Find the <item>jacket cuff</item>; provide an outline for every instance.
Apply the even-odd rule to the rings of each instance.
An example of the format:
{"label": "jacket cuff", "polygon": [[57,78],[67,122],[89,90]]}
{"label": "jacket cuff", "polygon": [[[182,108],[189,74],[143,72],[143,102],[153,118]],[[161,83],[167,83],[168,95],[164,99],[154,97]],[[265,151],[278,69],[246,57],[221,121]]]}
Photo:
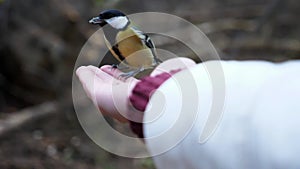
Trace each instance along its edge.
{"label": "jacket cuff", "polygon": [[[180,71],[182,69],[176,69],[178,70],[173,70],[168,73],[162,73],[153,77],[149,76],[143,78],[137,83],[132,92],[129,98],[130,101],[134,108],[142,112],[144,112],[150,99],[152,93],[162,84],[174,74]],[[143,123],[136,122],[132,121],[130,121],[130,127],[133,132],[140,138],[144,138],[143,131]]]}

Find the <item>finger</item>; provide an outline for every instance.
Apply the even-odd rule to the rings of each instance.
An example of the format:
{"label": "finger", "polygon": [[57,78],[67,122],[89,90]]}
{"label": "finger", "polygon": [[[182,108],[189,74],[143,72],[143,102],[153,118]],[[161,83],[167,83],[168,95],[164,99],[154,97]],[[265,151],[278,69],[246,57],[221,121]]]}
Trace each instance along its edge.
{"label": "finger", "polygon": [[89,67],[83,66],[81,66],[76,70],[76,74],[78,77],[84,89],[88,96],[91,100],[95,101],[95,86],[99,87],[99,85],[103,84],[103,80],[96,75],[94,71],[92,71]]}
{"label": "finger", "polygon": [[85,67],[94,72],[96,72],[100,70],[98,67],[91,65]]}
{"label": "finger", "polygon": [[197,64],[192,60],[188,58],[179,57],[177,58],[173,58],[166,61],[162,63],[158,66],[155,69],[151,74],[151,76],[155,76],[164,72],[170,72],[172,70],[184,69],[189,68]]}
{"label": "finger", "polygon": [[106,82],[108,82],[112,81],[114,77],[113,77],[102,70],[100,68],[93,66],[89,65],[91,66],[87,66],[87,68],[94,72],[99,78]]}
{"label": "finger", "polygon": [[82,66],[80,67],[76,70],[76,74],[79,78],[81,82],[83,82],[88,81],[92,79],[93,80],[100,80],[104,81],[107,77],[105,76],[111,77],[105,73],[98,68],[93,66]]}
{"label": "finger", "polygon": [[86,77],[85,78],[85,74],[89,74],[90,72],[90,70],[85,66],[79,66],[81,67],[77,68],[76,73],[77,76],[82,83]]}
{"label": "finger", "polygon": [[101,69],[101,70],[110,75],[114,77],[114,78],[118,78],[118,76],[122,74],[122,73],[124,73],[119,70],[115,68],[114,68],[110,65],[105,65],[99,68]]}

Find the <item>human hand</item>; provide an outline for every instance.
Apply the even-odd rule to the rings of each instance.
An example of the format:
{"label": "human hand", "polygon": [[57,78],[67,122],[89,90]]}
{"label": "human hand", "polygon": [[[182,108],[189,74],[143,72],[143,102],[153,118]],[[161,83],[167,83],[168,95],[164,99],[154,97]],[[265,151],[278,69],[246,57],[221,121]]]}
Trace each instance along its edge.
{"label": "human hand", "polygon": [[115,78],[122,72],[116,69],[112,69],[111,66],[104,66],[100,69],[94,66],[81,66],[75,71],[87,95],[100,110],[100,112],[104,115],[110,116],[122,122],[127,122],[126,115],[120,114],[126,112],[127,106],[127,98],[135,84],[139,81],[134,78],[129,78],[124,82],[119,80]]}
{"label": "human hand", "polygon": [[[94,66],[82,66],[77,69],[76,73],[84,89],[88,96],[93,102],[100,110],[103,115],[110,116],[122,122],[128,122],[128,119],[139,119],[142,117],[132,117],[135,116],[142,116],[142,113],[134,113],[135,110],[129,102],[129,97],[134,87],[139,80],[132,77],[125,80],[118,79],[123,72],[122,72],[117,69],[112,69],[112,67],[108,65],[103,65],[100,69]],[[150,76],[155,76],[161,73],[165,72],[169,72],[172,70],[180,69],[182,70],[193,66],[196,63],[190,59],[186,58],[174,58],[166,61],[157,66]]]}

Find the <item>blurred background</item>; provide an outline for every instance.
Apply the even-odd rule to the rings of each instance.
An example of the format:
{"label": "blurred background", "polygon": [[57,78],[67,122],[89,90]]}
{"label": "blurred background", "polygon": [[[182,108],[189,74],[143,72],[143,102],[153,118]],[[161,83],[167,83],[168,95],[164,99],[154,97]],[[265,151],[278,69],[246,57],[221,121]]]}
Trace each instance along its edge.
{"label": "blurred background", "polygon": [[[99,13],[99,11],[110,8],[120,9],[128,14],[139,12],[152,11],[165,12],[179,16],[197,25],[209,38],[217,50],[221,58],[225,60],[251,60],[255,59],[279,62],[300,58],[300,1],[296,0],[187,0],[183,1],[175,0],[162,1],[157,0],[40,0],[0,0],[0,118],[0,169],[45,169],[50,168],[63,169],[67,168],[78,169],[113,169],[124,168],[151,169],[155,168],[151,159],[131,159],[117,156],[104,151],[90,140],[79,125],[72,103],[71,90],[73,67],[81,48],[87,40],[98,28],[88,24],[88,20]],[[164,47],[175,48],[181,51],[175,43],[159,43],[158,47]],[[186,54],[187,57],[193,57]]]}

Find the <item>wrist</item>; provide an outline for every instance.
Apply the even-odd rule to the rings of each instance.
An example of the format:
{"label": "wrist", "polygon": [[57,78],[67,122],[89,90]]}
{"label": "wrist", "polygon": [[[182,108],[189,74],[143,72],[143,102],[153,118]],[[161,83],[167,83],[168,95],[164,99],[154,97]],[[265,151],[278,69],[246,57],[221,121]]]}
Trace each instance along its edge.
{"label": "wrist", "polygon": [[145,110],[153,92],[157,89],[167,80],[174,74],[180,71],[182,69],[176,69],[178,70],[173,70],[168,73],[165,72],[154,76],[148,76],[143,78],[135,85],[129,98],[129,101],[132,106],[135,110],[130,112],[132,118],[130,118],[129,123],[130,121],[130,126],[133,132],[139,136],[137,137],[143,138],[143,124],[142,124],[144,113]]}

